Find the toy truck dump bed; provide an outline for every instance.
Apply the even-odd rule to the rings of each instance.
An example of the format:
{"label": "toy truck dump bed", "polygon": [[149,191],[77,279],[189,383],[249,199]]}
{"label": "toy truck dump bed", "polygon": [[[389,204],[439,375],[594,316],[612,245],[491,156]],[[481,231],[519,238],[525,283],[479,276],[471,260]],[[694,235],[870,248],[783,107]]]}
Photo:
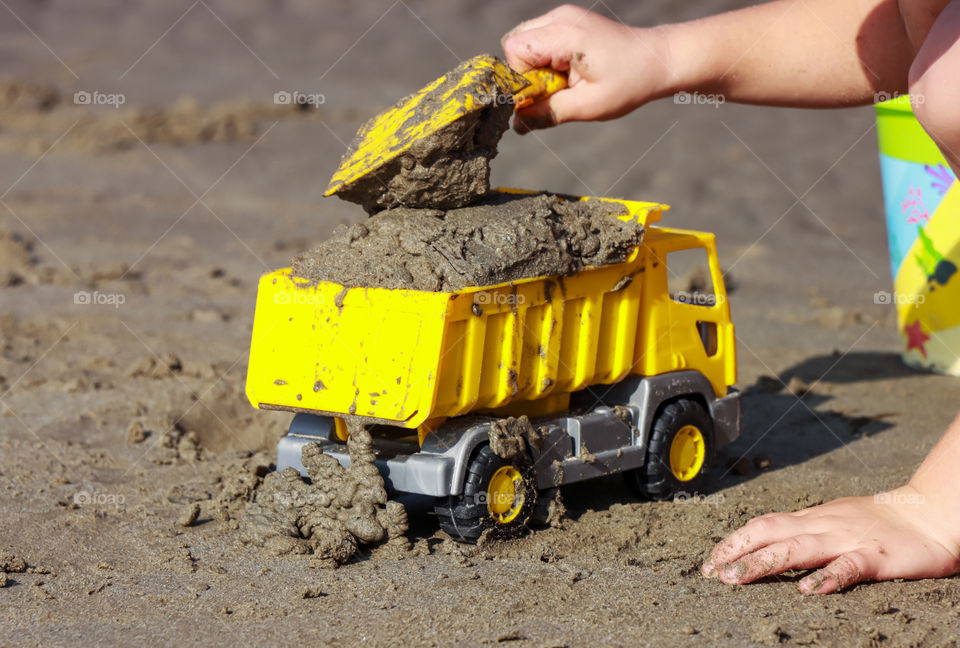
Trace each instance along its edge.
{"label": "toy truck dump bed", "polygon": [[[635,250],[626,263],[591,269],[569,277],[546,277],[444,293],[374,288],[347,288],[330,282],[308,283],[283,270],[265,275],[260,282],[247,387],[250,402],[259,407],[367,417],[370,421],[415,428],[436,419],[552,397],[550,403],[536,405],[536,411],[565,409],[569,393],[593,384],[617,382],[637,366],[641,282],[632,283],[640,250]],[[659,219],[663,205],[618,200],[630,210],[626,217],[645,225]]]}

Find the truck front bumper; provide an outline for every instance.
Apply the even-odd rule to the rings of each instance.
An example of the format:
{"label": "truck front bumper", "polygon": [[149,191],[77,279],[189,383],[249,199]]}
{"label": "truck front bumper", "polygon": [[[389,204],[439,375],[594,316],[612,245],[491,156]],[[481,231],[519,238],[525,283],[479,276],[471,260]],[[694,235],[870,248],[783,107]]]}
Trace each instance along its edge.
{"label": "truck front bumper", "polygon": [[[456,462],[455,457],[418,452],[414,454],[397,455],[387,459],[377,459],[376,464],[388,490],[441,497],[449,495]],[[332,442],[315,436],[288,434],[278,444],[277,468],[293,467],[303,475],[307,475],[301,460],[302,447],[308,443],[317,443],[322,449],[324,453],[336,458],[345,468],[352,463],[345,444]]]}
{"label": "truck front bumper", "polygon": [[[376,466],[384,479],[386,488],[392,491],[441,497],[458,493],[463,477],[457,469],[466,465],[471,451],[481,439],[487,436],[486,426],[475,424],[431,434],[421,448],[414,443],[403,443],[379,438],[375,439]],[[352,463],[346,444],[335,440],[332,418],[301,413],[295,416],[286,435],[278,443],[277,470],[292,467],[308,478],[301,457],[302,447],[308,443],[317,443],[325,453],[335,458],[342,466],[347,467]]]}
{"label": "truck front bumper", "polygon": [[717,447],[722,447],[736,440],[740,436],[742,425],[742,412],[741,391],[731,388],[729,393],[725,396],[714,400],[711,406],[711,414],[714,421],[715,442]]}

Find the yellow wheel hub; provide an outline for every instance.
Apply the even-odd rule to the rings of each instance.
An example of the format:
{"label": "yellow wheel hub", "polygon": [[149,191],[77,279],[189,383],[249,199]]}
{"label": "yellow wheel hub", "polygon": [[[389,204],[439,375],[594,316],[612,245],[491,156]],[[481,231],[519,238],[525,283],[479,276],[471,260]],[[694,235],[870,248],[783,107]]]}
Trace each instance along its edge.
{"label": "yellow wheel hub", "polygon": [[693,425],[686,425],[679,430],[674,437],[670,449],[670,467],[673,474],[679,481],[688,481],[694,478],[700,471],[704,464],[706,452],[704,435],[699,428]]}
{"label": "yellow wheel hub", "polygon": [[492,476],[487,488],[487,507],[494,520],[501,524],[509,523],[519,515],[524,503],[524,493],[523,478],[520,472],[511,466],[502,466]]}

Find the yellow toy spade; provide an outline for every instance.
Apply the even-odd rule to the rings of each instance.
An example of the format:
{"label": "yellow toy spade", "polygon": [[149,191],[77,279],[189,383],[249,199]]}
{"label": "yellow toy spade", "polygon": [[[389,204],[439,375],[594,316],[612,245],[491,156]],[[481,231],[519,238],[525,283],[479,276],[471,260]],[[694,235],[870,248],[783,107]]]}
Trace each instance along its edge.
{"label": "yellow toy spade", "polygon": [[485,194],[489,189],[489,159],[496,155],[496,145],[507,126],[512,112],[566,87],[566,75],[547,68],[534,69],[521,76],[494,56],[482,55],[470,59],[364,124],[347,150],[325,193],[361,204],[371,213],[395,206],[447,208],[463,206]]}

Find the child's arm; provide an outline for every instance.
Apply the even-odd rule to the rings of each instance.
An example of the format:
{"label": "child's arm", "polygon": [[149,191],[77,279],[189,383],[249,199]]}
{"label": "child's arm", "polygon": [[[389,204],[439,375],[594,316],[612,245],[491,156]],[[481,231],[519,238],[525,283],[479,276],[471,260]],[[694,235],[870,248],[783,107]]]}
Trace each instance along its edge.
{"label": "child's arm", "polygon": [[908,15],[912,18],[907,22],[912,41],[918,43],[918,52],[910,70],[910,92],[923,101],[913,103],[913,109],[920,123],[941,149],[955,174],[960,178],[960,112],[956,109],[960,102],[960,0],[953,0],[937,14],[931,16],[931,11],[937,7],[928,7],[926,12],[922,12],[923,1],[908,2],[904,0],[901,5],[911,7],[912,14],[904,13],[905,19]]}
{"label": "child's arm", "polygon": [[[570,121],[613,119],[649,101],[683,91],[723,93],[728,101],[795,106],[844,106],[871,102],[878,91],[901,92],[908,89],[922,101],[913,105],[919,121],[942,149],[955,172],[960,174],[960,10],[960,0],[781,0],[698,21],[648,29],[630,28],[576,7],[565,6],[519,26],[504,38],[504,48],[511,66],[520,70],[545,65],[569,71],[570,87],[522,111],[515,126],[519,132]],[[828,593],[864,580],[945,576],[960,571],[960,489],[954,476],[960,461],[960,421],[959,417],[907,485],[876,497],[847,498],[795,513],[762,515],[716,546],[703,572],[729,583],[743,583],[793,568],[826,567],[801,581],[800,588],[805,593]]]}
{"label": "child's arm", "polygon": [[[519,70],[546,65],[569,71],[571,87],[521,112],[520,131],[571,121],[614,119],[647,102],[681,91],[723,93],[728,101],[760,104],[817,107],[853,105],[872,102],[877,91],[906,91],[911,62],[916,52],[896,0],[781,0],[690,22],[649,28],[631,28],[574,6],[563,6],[519,26],[504,37],[503,44],[509,64]],[[923,9],[910,14],[911,32],[924,32],[948,0],[915,0],[909,5]]]}
{"label": "child's arm", "polygon": [[791,569],[825,567],[799,581],[801,593],[829,593],[866,580],[910,579],[948,576],[960,572],[960,491],[956,479],[957,467],[960,463],[960,421],[958,417],[906,486],[874,496],[842,499],[794,513],[774,513],[755,518],[717,545],[703,568],[704,575],[732,584],[742,584]]}

